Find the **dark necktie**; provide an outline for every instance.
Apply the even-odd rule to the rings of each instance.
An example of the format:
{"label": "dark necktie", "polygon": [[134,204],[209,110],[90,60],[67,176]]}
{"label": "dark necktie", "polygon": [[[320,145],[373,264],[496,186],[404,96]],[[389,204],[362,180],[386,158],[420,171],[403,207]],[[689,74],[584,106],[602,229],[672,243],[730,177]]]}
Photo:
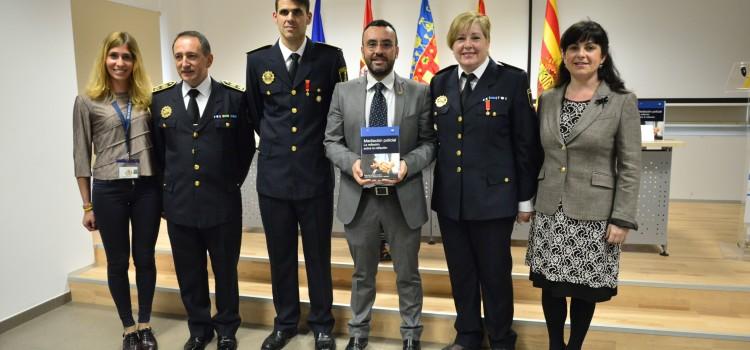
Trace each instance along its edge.
{"label": "dark necktie", "polygon": [[290,57],[292,61],[290,66],[289,71],[290,78],[292,82],[294,81],[297,70],[299,63],[299,61],[300,55],[296,53],[291,53]]}
{"label": "dark necktie", "polygon": [[188,91],[189,99],[187,111],[189,118],[190,116],[194,125],[199,124],[200,116],[199,109],[196,98],[200,93],[198,89],[192,89]]}
{"label": "dark necktie", "polygon": [[466,108],[468,103],[468,99],[471,94],[473,90],[472,87],[472,83],[477,77],[472,73],[467,75],[465,72],[460,75],[464,78],[465,82],[463,89],[461,93],[461,99],[462,109]]}
{"label": "dark necktie", "polygon": [[374,85],[375,92],[371,104],[369,119],[369,127],[383,127],[387,126],[387,104],[384,96],[382,91],[385,87],[382,82],[379,82]]}

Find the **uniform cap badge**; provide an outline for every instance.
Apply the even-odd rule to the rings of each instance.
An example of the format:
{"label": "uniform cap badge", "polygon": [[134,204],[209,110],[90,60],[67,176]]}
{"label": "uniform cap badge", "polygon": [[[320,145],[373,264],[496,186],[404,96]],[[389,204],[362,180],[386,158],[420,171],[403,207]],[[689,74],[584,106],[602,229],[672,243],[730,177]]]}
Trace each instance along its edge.
{"label": "uniform cap badge", "polygon": [[165,106],[160,110],[161,117],[165,119],[170,117],[172,113],[172,109],[171,106]]}
{"label": "uniform cap badge", "polygon": [[447,104],[448,100],[447,96],[443,95],[439,96],[435,99],[435,106],[439,108],[444,106]]}
{"label": "uniform cap badge", "polygon": [[264,83],[268,85],[272,84],[275,78],[275,76],[273,72],[271,71],[265,71],[262,75],[262,79]]}

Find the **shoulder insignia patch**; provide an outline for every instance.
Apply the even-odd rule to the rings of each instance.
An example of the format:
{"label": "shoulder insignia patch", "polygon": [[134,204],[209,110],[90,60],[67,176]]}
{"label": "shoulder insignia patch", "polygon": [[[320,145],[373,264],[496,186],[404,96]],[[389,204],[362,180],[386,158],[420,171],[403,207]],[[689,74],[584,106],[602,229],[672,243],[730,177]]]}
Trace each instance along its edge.
{"label": "shoulder insignia patch", "polygon": [[169,82],[165,82],[157,86],[153,87],[152,92],[153,93],[159,92],[170,88],[176,85],[176,82],[174,81],[167,81]]}
{"label": "shoulder insignia patch", "polygon": [[347,67],[345,66],[338,68],[338,70],[340,82],[344,82],[348,81],[348,74]]}
{"label": "shoulder insignia patch", "polygon": [[442,69],[435,73],[435,77],[436,76],[449,70],[451,70],[458,65],[451,65]]}
{"label": "shoulder insignia patch", "polygon": [[273,46],[271,45],[267,45],[260,47],[253,50],[247,52],[248,55],[258,51],[264,50],[269,48]]}
{"label": "shoulder insignia patch", "polygon": [[520,68],[500,61],[497,61],[497,64],[503,67],[518,71],[525,72],[524,70]]}
{"label": "shoulder insignia patch", "polygon": [[342,51],[342,49],[336,46],[331,45],[326,43],[319,42],[315,42],[315,45],[327,48],[334,49],[340,51]]}
{"label": "shoulder insignia patch", "polygon": [[241,92],[245,92],[246,89],[245,86],[240,85],[230,81],[224,80],[222,80],[221,83],[225,86],[230,88]]}

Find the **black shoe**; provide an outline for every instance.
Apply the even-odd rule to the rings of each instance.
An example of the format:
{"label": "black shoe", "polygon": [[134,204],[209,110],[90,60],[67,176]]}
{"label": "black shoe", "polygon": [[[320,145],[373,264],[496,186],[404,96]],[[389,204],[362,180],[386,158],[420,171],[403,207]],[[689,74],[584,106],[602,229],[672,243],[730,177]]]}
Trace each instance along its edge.
{"label": "black shoe", "polygon": [[183,350],[204,350],[208,343],[210,343],[213,338],[213,332],[211,332],[210,335],[201,337],[199,336],[191,336],[184,345]]}
{"label": "black shoe", "polygon": [[144,328],[146,329],[141,329],[137,331],[139,338],[140,338],[139,343],[139,350],[158,350],[158,344],[154,335],[151,328]]}
{"label": "black shoe", "polygon": [[290,331],[280,331],[274,330],[264,341],[261,346],[261,350],[279,350],[283,348],[290,340],[290,339],[296,335],[296,332]]}
{"label": "black shoe", "polygon": [[125,350],[138,350],[138,347],[139,341],[137,332],[132,332],[127,334],[123,334],[122,349]]}
{"label": "black shoe", "polygon": [[386,262],[392,260],[392,258],[388,248],[385,240],[381,240],[380,251],[380,261]]}
{"label": "black shoe", "polygon": [[403,350],[421,350],[420,341],[411,339],[407,339],[403,341]]}
{"label": "black shoe", "polygon": [[368,343],[368,338],[365,338],[351,337],[346,347],[346,350],[361,350],[365,349]]}
{"label": "black shoe", "polygon": [[452,343],[452,344],[445,346],[447,347],[442,348],[442,350],[464,350],[465,348],[465,347],[456,343]]}
{"label": "black shoe", "polygon": [[335,339],[328,333],[322,332],[315,335],[315,350],[335,350],[336,346]]}
{"label": "black shoe", "polygon": [[218,340],[217,341],[217,350],[236,350],[238,345],[235,337],[225,336],[219,336]]}

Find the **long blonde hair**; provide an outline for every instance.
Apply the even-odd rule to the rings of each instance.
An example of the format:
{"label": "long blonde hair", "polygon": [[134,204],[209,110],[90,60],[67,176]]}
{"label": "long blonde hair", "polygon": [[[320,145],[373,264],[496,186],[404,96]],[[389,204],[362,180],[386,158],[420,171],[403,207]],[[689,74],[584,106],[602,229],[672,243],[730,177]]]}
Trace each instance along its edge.
{"label": "long blonde hair", "polygon": [[101,100],[113,96],[110,79],[106,66],[106,60],[110,49],[126,44],[133,58],[133,66],[132,73],[129,80],[129,95],[134,106],[143,109],[148,109],[151,102],[151,84],[143,66],[142,60],[142,56],[135,38],[127,32],[112,32],[104,39],[99,53],[95,61],[87,88],[87,95],[95,100]]}

